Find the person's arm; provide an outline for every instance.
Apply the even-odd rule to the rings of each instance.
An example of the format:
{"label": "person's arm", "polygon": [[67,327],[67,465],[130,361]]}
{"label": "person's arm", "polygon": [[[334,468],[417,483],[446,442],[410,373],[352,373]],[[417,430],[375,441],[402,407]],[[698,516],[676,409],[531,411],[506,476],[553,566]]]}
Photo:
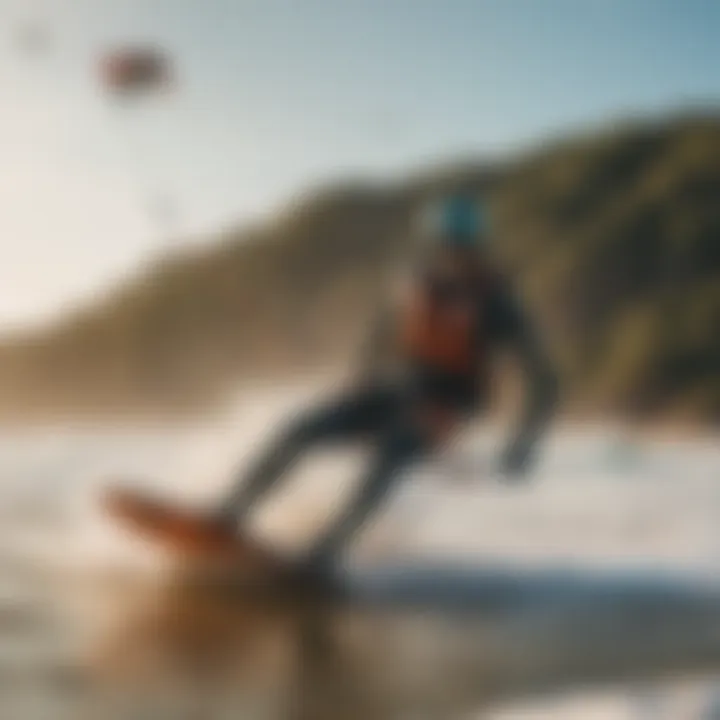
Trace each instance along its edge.
{"label": "person's arm", "polygon": [[558,398],[558,381],[553,367],[535,327],[516,296],[507,287],[500,290],[495,299],[494,318],[495,330],[501,343],[513,352],[520,364],[524,377],[524,400],[517,426],[504,451],[501,462],[502,470],[514,476],[526,470],[537,442],[544,432],[553,414]]}

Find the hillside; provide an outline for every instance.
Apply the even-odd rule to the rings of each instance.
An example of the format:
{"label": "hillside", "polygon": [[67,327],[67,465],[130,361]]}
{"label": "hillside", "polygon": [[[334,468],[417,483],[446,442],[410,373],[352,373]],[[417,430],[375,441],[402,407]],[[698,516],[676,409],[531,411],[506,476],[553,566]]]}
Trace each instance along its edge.
{"label": "hillside", "polygon": [[432,191],[460,186],[489,194],[496,219],[498,255],[519,283],[547,334],[554,355],[563,373],[567,405],[583,411],[659,414],[718,421],[720,414],[720,114],[611,128],[602,134],[560,141],[492,168],[480,165],[431,172],[388,187],[353,185],[321,191],[292,206],[267,225],[225,234],[205,249],[166,258],[95,303],[50,328],[6,340],[0,347],[0,415],[7,417],[43,416],[52,413],[99,413],[200,406],[218,401],[239,380],[344,363],[349,359],[383,287],[385,272],[409,253],[413,243],[407,220],[420,200]]}

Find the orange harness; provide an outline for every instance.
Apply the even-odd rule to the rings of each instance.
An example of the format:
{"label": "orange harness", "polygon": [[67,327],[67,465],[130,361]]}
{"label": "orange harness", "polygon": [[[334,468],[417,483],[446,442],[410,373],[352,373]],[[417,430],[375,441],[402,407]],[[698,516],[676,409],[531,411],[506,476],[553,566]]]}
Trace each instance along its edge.
{"label": "orange harness", "polygon": [[482,358],[482,344],[478,335],[480,325],[478,317],[484,306],[483,300],[486,293],[486,282],[476,281],[469,287],[450,288],[454,291],[449,297],[438,297],[428,281],[419,281],[412,286],[405,299],[400,330],[401,353],[409,360],[418,362],[434,370],[450,374],[475,375],[479,369],[478,365]]}
{"label": "orange harness", "polygon": [[[476,280],[469,286],[465,284],[450,285],[444,297],[433,290],[432,281],[422,280],[411,287],[403,305],[400,328],[400,348],[404,358],[429,370],[452,378],[463,377],[474,380],[479,376],[486,376],[487,368],[479,314],[484,312],[488,283],[482,278]],[[423,411],[421,420],[426,426],[435,445],[442,445],[451,437],[463,414],[455,408],[444,403],[430,402]]]}

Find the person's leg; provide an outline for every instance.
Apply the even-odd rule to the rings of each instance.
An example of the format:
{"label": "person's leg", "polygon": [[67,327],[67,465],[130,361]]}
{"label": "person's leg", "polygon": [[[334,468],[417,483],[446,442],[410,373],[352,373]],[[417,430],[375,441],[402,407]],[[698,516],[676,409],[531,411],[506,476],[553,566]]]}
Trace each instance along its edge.
{"label": "person's leg", "polygon": [[381,440],[379,446],[367,472],[361,483],[356,495],[347,507],[331,526],[312,547],[307,557],[307,566],[321,571],[331,565],[345,549],[348,543],[380,505],[395,482],[409,465],[431,449],[431,438],[422,427],[408,420],[391,425]]}
{"label": "person's leg", "polygon": [[376,430],[384,422],[394,403],[394,392],[388,388],[371,388],[360,391],[351,392],[303,414],[288,424],[277,438],[262,452],[249,469],[233,486],[229,494],[220,505],[218,517],[223,518],[229,523],[238,522],[294,463],[302,453],[317,443],[341,440]]}

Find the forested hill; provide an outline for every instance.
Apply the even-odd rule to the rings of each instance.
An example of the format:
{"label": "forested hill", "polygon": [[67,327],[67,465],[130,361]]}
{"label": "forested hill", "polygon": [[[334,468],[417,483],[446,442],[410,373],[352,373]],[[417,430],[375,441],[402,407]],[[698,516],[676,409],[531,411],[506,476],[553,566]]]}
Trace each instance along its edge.
{"label": "forested hill", "polygon": [[432,170],[389,186],[353,185],[320,190],[287,208],[269,223],[225,233],[200,249],[160,260],[94,303],[48,328],[9,338],[0,346],[0,416],[9,417],[42,416],[52,412],[89,413],[199,407],[220,399],[241,379],[266,377],[347,362],[381,291],[386,273],[410,251],[414,240],[407,221],[420,201],[435,190],[470,188],[491,198],[498,254],[515,278],[544,329],[564,379],[565,397],[570,407],[636,414],[666,413],[706,420],[720,420],[720,115],[706,115],[631,124],[556,142],[490,167],[480,163]]}

